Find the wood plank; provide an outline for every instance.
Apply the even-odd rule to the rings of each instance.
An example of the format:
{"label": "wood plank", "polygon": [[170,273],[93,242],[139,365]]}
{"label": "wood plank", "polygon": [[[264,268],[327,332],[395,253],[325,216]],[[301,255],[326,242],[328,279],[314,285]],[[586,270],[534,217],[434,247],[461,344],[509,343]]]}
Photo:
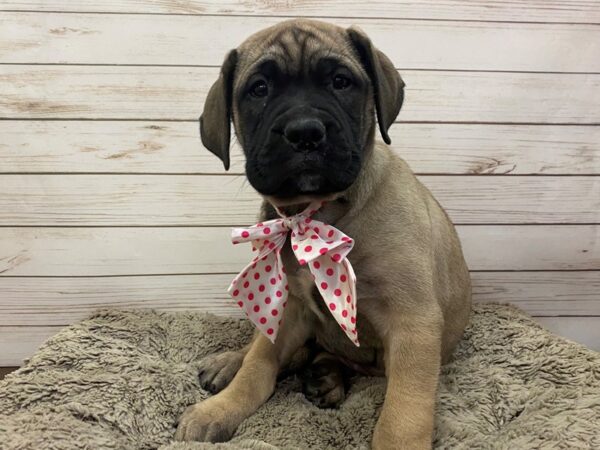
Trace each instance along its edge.
{"label": "wood plank", "polygon": [[[0,121],[0,171],[11,173],[25,172],[98,173],[179,173],[220,174],[224,171],[221,162],[200,145],[197,123],[189,122],[52,121],[18,121]],[[446,124],[408,124],[391,127],[392,146],[411,166],[415,172],[423,174],[600,174],[600,126],[557,126]],[[233,144],[230,174],[241,174],[244,169],[244,159],[238,144]]]}
{"label": "wood plank", "polygon": [[163,311],[181,312],[185,311],[208,312],[239,317],[243,316],[240,309],[227,294],[226,290],[234,275],[230,274],[214,274],[208,275],[158,276],[70,278],[0,278],[0,326],[65,325],[80,320],[101,308],[151,308]]}
{"label": "wood plank", "polygon": [[[0,228],[0,276],[85,276],[225,273],[239,272],[251,258],[249,246],[234,246],[229,243],[229,229],[208,227],[192,228],[167,227],[162,228],[14,228]],[[457,226],[466,259],[471,270],[600,270],[600,226],[584,225],[490,226]]]}
{"label": "wood plank", "polygon": [[518,226],[466,226],[457,226],[466,260],[471,270],[579,270],[583,269],[594,270],[600,269],[600,225],[572,225],[566,226],[554,225]]}
{"label": "wood plank", "polygon": [[3,175],[0,179],[0,225],[58,225],[62,224],[79,225],[222,225],[245,224],[255,221],[260,203],[259,197],[243,177],[215,176],[157,175]]}
{"label": "wood plank", "polygon": [[519,177],[518,183],[509,177],[468,177],[420,176],[421,180],[430,190],[447,211],[454,223],[472,224],[485,223],[596,223],[600,222],[600,179],[596,177],[561,177],[557,176],[541,177]]}
{"label": "wood plank", "polygon": [[534,316],[600,316],[600,271],[573,272],[569,271],[551,271],[547,272],[471,272],[474,302],[483,302],[512,303]]}
{"label": "wood plank", "polygon": [[47,275],[54,276],[77,275],[98,275],[204,273],[232,272],[243,268],[252,257],[248,246],[230,244],[230,228],[199,227],[194,228],[0,228],[0,274],[5,275]]}
{"label": "wood plank", "polygon": [[[0,326],[22,326],[65,325],[84,318],[99,308],[151,308],[163,311],[195,311],[242,317],[240,310],[225,292],[234,274],[198,274],[173,276],[78,277],[13,277],[0,277]],[[471,274],[473,282],[473,298],[475,302],[494,302],[515,304],[530,314],[540,316],[578,316],[591,315],[600,316],[600,271],[581,272],[475,272]]]}
{"label": "wood plank", "polygon": [[[222,174],[224,170],[221,161],[203,147],[199,135],[198,124],[193,122],[131,122],[109,121],[12,121],[0,121],[0,135],[4,137],[0,145],[0,172],[41,172],[82,173],[189,173]],[[230,174],[241,174],[244,169],[244,161],[239,145],[233,144]],[[596,130],[600,142],[600,127],[592,127],[593,133],[582,133],[582,138],[588,134],[593,135]],[[581,141],[572,150],[586,144]],[[582,127],[584,132],[591,127]],[[590,155],[597,153],[592,148]]]}
{"label": "wood plank", "polygon": [[[7,63],[128,64],[220,65],[227,51],[236,47],[254,32],[282,21],[277,17],[126,15],[38,13],[3,13],[4,26],[0,30],[0,62]],[[358,25],[367,32],[373,41],[398,67],[410,69],[497,70],[572,72],[600,72],[600,28],[594,25],[536,24],[518,24],[502,22],[471,22],[362,19],[338,19],[334,21],[341,26]],[[417,41],[418,45],[397,45]]]}
{"label": "wood plank", "polygon": [[[7,65],[0,68],[0,118],[53,118],[184,120],[196,121],[202,109],[204,99],[212,82],[216,79],[218,69],[202,67],[134,67],[112,66],[14,66]],[[405,106],[399,118],[405,121],[547,123],[600,124],[600,75],[566,74],[412,71],[401,71],[407,85]]]}
{"label": "wood plank", "polygon": [[[244,176],[144,175],[93,175],[0,175],[0,226],[85,225],[121,226],[192,225],[241,225],[255,222],[260,200]],[[600,223],[600,178],[592,176],[522,176],[517,184],[512,177],[488,177],[426,175],[419,177],[446,209],[455,223],[464,224],[496,223],[500,224],[539,223]]]}
{"label": "wood plank", "polygon": [[600,127],[580,126],[553,126],[445,124],[399,124],[391,128],[392,146],[411,166],[416,173],[423,174],[447,173],[452,174],[517,174],[521,175],[534,174],[600,174]]}
{"label": "wood plank", "polygon": [[314,0],[293,1],[283,0],[259,1],[235,0],[204,0],[168,1],[140,0],[115,0],[99,2],[94,0],[3,0],[0,10],[43,11],[49,12],[56,11],[169,14],[217,14],[328,17],[357,17],[453,20],[461,19],[468,20],[547,22],[600,23],[600,8],[596,1],[566,0],[514,0],[510,2],[482,0],[421,0],[417,2],[400,2],[396,0],[372,0],[368,2],[361,0],[329,0],[325,2]]}
{"label": "wood plank", "polygon": [[600,351],[600,317],[543,317],[535,319],[539,322],[546,328],[554,333],[576,342],[580,343],[595,351]]}
{"label": "wood plank", "polygon": [[63,328],[62,326],[22,327],[10,326],[12,327],[0,327],[0,366],[21,366],[24,359],[33,355],[40,345]]}
{"label": "wood plank", "polygon": [[[17,366],[22,365],[23,359],[31,356],[43,342],[60,331],[61,326],[37,326],[13,327],[0,327],[0,366]],[[535,319],[544,326],[553,332],[585,345],[594,350],[600,351],[600,317],[543,317]]]}

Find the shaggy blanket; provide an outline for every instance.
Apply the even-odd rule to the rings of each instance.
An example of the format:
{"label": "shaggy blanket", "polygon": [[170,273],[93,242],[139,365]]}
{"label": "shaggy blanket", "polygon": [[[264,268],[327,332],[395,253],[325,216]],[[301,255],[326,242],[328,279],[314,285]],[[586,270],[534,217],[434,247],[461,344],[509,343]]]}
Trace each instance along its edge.
{"label": "shaggy blanket", "polygon": [[[172,441],[178,417],[186,406],[209,396],[200,388],[197,377],[197,361],[205,355],[226,349],[236,349],[251,338],[252,328],[248,321],[197,314],[173,314],[150,311],[127,311],[110,310],[98,312],[88,319],[65,329],[45,343],[26,365],[0,382],[0,446],[1,450],[90,449],[144,449],[181,450],[217,449],[367,449],[384,396],[385,383],[383,378],[356,377],[345,402],[336,410],[321,410],[309,403],[301,392],[299,380],[293,375],[281,381],[271,399],[240,426],[232,440],[225,444],[176,443]],[[454,361],[443,367],[439,388],[434,448],[485,449],[600,448],[600,354],[550,334],[515,308],[496,305],[478,305]]]}

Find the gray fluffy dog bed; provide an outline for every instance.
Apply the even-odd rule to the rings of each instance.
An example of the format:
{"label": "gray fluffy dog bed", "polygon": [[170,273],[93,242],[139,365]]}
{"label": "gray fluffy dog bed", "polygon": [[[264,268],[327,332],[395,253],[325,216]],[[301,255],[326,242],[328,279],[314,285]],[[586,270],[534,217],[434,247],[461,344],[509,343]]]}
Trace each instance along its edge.
{"label": "gray fluffy dog bed", "polygon": [[[185,450],[213,448],[232,449],[366,449],[384,397],[384,379],[356,377],[346,400],[338,410],[321,410],[309,403],[301,393],[299,380],[292,376],[280,382],[273,397],[241,425],[231,442],[223,444],[172,443],[177,418],[187,405],[208,397],[198,384],[195,362],[209,353],[238,347],[250,338],[252,330],[249,322],[200,314],[172,314],[149,311],[110,311],[100,311],[81,323],[68,327],[44,344],[27,365],[0,382],[0,446],[2,450],[23,449],[142,449]],[[600,448],[600,354],[552,335],[515,308],[496,305],[479,305],[453,362],[443,367],[439,390],[435,447],[473,449]]]}

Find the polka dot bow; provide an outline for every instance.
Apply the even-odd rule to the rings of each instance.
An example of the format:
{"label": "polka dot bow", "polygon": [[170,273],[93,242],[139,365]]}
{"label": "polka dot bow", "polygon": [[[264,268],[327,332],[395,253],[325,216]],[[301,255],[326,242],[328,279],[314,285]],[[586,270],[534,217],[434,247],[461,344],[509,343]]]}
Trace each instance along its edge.
{"label": "polka dot bow", "polygon": [[300,265],[307,265],[329,311],[352,342],[359,347],[356,328],[356,279],[352,266],[346,257],[354,245],[353,240],[337,229],[310,217],[323,205],[319,202],[310,204],[308,208],[297,215],[286,217],[279,211],[281,218],[272,220],[247,228],[236,228],[232,230],[232,240],[234,244],[252,241],[253,251],[259,253],[231,283],[228,292],[259,330],[273,343],[276,339],[284,309],[287,305],[288,287],[286,272],[281,259],[281,251],[289,232],[293,251]]}

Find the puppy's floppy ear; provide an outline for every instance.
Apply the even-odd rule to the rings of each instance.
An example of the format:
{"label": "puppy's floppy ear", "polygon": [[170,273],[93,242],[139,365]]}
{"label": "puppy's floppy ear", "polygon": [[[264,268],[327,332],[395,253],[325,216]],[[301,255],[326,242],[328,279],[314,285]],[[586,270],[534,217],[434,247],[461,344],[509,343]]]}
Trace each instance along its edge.
{"label": "puppy's floppy ear", "polygon": [[375,48],[366,34],[359,27],[353,26],[347,29],[350,39],[361,59],[363,65],[373,84],[375,100],[376,112],[380,130],[383,140],[388,144],[392,143],[387,131],[393,123],[401,108],[404,97],[404,83],[393,64],[387,56]]}
{"label": "puppy's floppy ear", "polygon": [[230,165],[230,154],[229,150],[230,142],[230,125],[232,113],[232,96],[234,72],[237,61],[237,50],[233,49],[228,53],[222,66],[218,80],[214,83],[210,89],[205,102],[203,112],[200,118],[200,133],[202,142],[205,147],[222,160],[226,171]]}

